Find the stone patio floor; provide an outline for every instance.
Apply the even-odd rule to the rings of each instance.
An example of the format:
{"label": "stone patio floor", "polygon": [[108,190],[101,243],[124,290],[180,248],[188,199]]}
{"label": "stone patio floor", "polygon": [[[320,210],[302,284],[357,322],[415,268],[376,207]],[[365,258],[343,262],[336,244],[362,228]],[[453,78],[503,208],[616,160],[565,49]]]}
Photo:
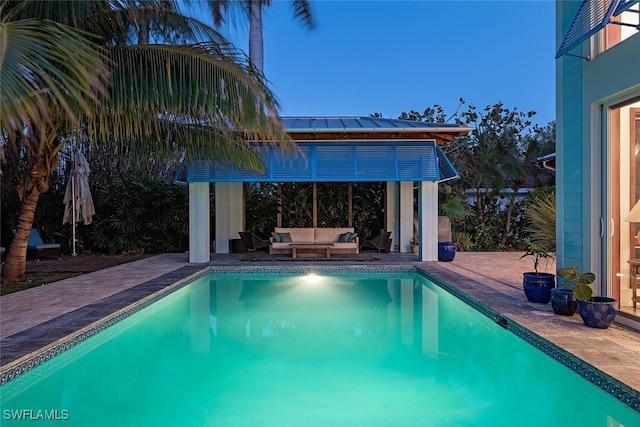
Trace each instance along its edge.
{"label": "stone patio floor", "polygon": [[[188,254],[165,254],[151,257],[0,297],[0,371],[9,364],[47,345],[161,289],[209,266],[299,266],[307,264],[367,266],[365,265],[416,265],[473,297],[509,318],[636,390],[640,390],[640,330],[632,328],[634,316],[618,316],[615,323],[606,330],[592,329],[583,325],[579,316],[554,316],[550,304],[545,305],[529,303],[522,290],[522,273],[531,269],[531,259],[521,259],[522,252],[496,252],[486,253],[458,252],[453,262],[419,262],[417,256],[409,254],[377,254],[356,259],[307,260],[282,257],[272,259],[251,257],[246,254],[213,254],[209,264],[188,264]],[[554,271],[556,266],[550,266],[548,271]]]}

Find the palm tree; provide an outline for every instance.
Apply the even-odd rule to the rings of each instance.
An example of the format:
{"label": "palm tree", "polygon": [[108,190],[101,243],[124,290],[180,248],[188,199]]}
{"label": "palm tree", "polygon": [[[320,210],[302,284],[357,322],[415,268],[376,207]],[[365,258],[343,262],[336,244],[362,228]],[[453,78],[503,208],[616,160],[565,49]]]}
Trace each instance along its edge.
{"label": "palm tree", "polygon": [[[152,0],[135,3],[127,0],[86,0],[47,2],[36,0],[4,1],[0,1],[0,107],[0,124],[3,152],[0,158],[14,164],[22,158],[28,165],[28,173],[21,182],[22,206],[15,234],[2,273],[2,284],[13,283],[25,275],[27,243],[39,195],[48,189],[49,174],[57,163],[59,150],[68,142],[110,145],[115,153],[131,161],[148,161],[183,157],[197,159],[208,156],[258,170],[262,169],[260,158],[246,141],[278,142],[286,148],[292,145],[277,116],[278,104],[266,86],[263,76],[241,52],[228,43],[214,30],[179,13],[176,1]],[[148,30],[152,44],[133,45],[133,38],[144,36]],[[190,43],[177,45],[176,39]]]}
{"label": "palm tree", "polygon": [[[238,8],[240,12],[248,15],[250,28],[249,35],[249,56],[252,62],[259,70],[264,71],[264,55],[263,38],[262,11],[263,7],[271,5],[271,0],[208,0],[208,4],[213,13],[214,20],[214,24],[218,26],[224,22],[224,16],[230,12],[233,7]],[[295,18],[300,20],[303,24],[309,28],[314,28],[314,23],[309,0],[292,0],[291,4]]]}

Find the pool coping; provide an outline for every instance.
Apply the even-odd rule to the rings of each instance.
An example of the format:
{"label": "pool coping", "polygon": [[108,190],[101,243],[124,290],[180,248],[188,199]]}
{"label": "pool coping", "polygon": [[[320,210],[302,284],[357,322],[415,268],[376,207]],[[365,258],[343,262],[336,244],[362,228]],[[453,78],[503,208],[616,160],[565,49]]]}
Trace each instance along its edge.
{"label": "pool coping", "polygon": [[[231,274],[262,273],[266,274],[314,272],[367,273],[417,273],[429,279],[459,299],[491,319],[499,325],[551,357],[635,411],[640,413],[640,392],[555,344],[456,286],[439,277],[438,268],[428,271],[418,265],[310,265],[284,266],[238,266],[188,265],[68,313],[10,336],[2,340],[3,358],[7,356],[5,350],[12,349],[13,360],[3,362],[0,368],[0,386],[43,363],[182,287],[199,277],[211,272]],[[42,340],[45,335],[49,342],[43,345]]]}

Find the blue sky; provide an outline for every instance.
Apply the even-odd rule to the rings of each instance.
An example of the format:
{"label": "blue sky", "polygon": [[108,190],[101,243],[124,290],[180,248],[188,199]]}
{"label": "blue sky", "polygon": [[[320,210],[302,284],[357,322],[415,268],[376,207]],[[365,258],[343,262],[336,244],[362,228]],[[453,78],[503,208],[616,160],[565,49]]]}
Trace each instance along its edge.
{"label": "blue sky", "polygon": [[[507,108],[523,111],[536,110],[533,122],[542,126],[555,119],[555,2],[551,0],[460,1],[456,0],[388,1],[351,0],[347,1],[311,0],[317,28],[310,30],[293,20],[289,0],[274,0],[271,7],[265,8],[263,17],[265,74],[282,106],[281,116],[365,116],[376,112],[395,119],[403,112],[412,110],[421,111],[438,103],[450,114],[457,108],[459,97],[481,109],[501,101]],[[247,29],[229,26],[221,31],[241,49],[248,51]]]}

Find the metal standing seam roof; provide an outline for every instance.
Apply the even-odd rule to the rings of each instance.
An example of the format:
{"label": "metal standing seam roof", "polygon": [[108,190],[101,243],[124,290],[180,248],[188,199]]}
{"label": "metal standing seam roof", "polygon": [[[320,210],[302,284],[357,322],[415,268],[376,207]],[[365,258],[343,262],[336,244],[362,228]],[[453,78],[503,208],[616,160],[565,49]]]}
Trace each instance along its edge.
{"label": "metal standing seam roof", "polygon": [[348,132],[352,133],[363,132],[371,133],[380,132],[393,132],[408,133],[419,132],[442,133],[466,133],[472,130],[472,128],[455,124],[422,122],[418,121],[371,117],[282,117],[281,120],[285,129],[291,133],[313,133],[336,132]]}

